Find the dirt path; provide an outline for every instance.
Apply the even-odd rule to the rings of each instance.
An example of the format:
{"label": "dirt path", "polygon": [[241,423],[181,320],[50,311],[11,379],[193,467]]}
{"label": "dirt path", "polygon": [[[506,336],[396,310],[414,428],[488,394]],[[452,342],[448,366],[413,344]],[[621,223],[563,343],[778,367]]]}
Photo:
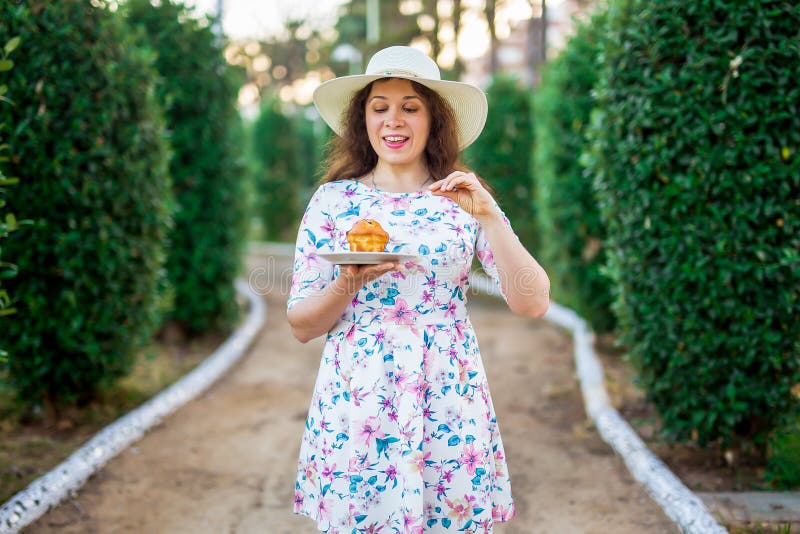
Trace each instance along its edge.
{"label": "dirt path", "polygon": [[[30,533],[259,533],[300,534],[316,532],[310,520],[291,514],[296,457],[322,346],[321,338],[303,346],[291,337],[284,313],[287,264],[252,258],[250,266],[284,273],[284,279],[274,286],[275,296],[268,296],[268,323],[245,359],[208,392],[176,413],[133,447],[121,453],[85,485],[76,498],[59,506],[23,532]],[[574,374],[570,337],[543,321],[533,321],[515,316],[492,300],[473,297],[470,309],[479,340],[506,449],[518,514],[513,521],[494,530],[500,534],[545,533],[672,533],[678,530],[628,474],[622,462],[587,424]]]}

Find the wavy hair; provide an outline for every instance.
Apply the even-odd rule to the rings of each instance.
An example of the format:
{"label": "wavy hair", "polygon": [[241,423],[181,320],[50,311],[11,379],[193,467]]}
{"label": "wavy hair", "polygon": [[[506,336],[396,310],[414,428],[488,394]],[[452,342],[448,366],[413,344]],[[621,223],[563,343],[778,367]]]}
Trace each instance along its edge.
{"label": "wavy hair", "polygon": [[[358,179],[372,171],[377,163],[378,157],[370,143],[366,127],[366,102],[374,83],[390,79],[382,78],[368,84],[362,89],[355,93],[344,113],[342,136],[334,136],[329,144],[323,167],[325,171],[320,183],[344,179]],[[461,161],[454,112],[447,102],[436,92],[421,84],[410,80],[413,89],[420,96],[428,110],[430,117],[430,131],[423,155],[429,172],[434,181],[441,180],[455,170],[470,171]],[[482,183],[488,188],[487,184],[481,179]]]}

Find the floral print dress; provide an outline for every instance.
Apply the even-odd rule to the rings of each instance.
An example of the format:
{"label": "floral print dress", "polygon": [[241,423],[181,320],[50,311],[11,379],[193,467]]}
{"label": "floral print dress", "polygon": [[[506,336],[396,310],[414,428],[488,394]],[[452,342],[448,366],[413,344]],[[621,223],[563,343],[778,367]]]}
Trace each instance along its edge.
{"label": "floral print dress", "polygon": [[376,219],[391,236],[385,251],[418,255],[400,271],[388,273],[362,287],[327,337],[302,440],[297,472],[294,512],[314,518],[320,530],[334,534],[366,533],[491,532],[494,522],[511,519],[514,509],[503,447],[478,346],[466,309],[469,273],[474,254],[498,284],[497,273],[490,248],[478,222],[451,200],[425,191],[410,193],[386,193],[354,180],[340,180],[321,185],[311,199],[299,229],[288,309],[305,297],[320,292],[337,276],[339,268],[319,257],[318,253],[348,251],[346,233],[359,218]]}

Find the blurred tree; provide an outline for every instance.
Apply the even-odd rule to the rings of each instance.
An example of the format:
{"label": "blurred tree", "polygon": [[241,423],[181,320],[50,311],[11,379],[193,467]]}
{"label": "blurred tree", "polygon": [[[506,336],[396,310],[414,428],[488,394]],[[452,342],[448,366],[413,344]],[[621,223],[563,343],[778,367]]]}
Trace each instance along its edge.
{"label": "blurred tree", "polygon": [[531,250],[536,250],[536,239],[531,162],[530,153],[533,146],[533,121],[530,92],[517,80],[498,75],[487,90],[489,113],[485,129],[479,138],[467,149],[466,158],[471,167],[493,187],[498,202],[506,214],[523,243]]}

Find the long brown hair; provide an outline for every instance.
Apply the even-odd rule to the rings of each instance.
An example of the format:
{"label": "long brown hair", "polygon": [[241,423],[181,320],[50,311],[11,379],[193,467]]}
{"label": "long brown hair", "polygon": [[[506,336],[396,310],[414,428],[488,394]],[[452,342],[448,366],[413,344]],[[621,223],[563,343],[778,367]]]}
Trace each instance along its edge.
{"label": "long brown hair", "polygon": [[[368,174],[376,166],[378,158],[370,143],[366,127],[366,102],[374,83],[390,79],[382,78],[370,83],[354,94],[349,105],[345,111],[342,123],[344,127],[341,136],[333,136],[327,148],[327,153],[323,166],[325,170],[321,183],[344,179],[357,179]],[[421,97],[429,112],[430,118],[430,130],[424,153],[426,165],[434,181],[441,180],[455,170],[469,171],[461,161],[454,112],[447,102],[436,92],[421,84],[410,80],[414,91]]]}

